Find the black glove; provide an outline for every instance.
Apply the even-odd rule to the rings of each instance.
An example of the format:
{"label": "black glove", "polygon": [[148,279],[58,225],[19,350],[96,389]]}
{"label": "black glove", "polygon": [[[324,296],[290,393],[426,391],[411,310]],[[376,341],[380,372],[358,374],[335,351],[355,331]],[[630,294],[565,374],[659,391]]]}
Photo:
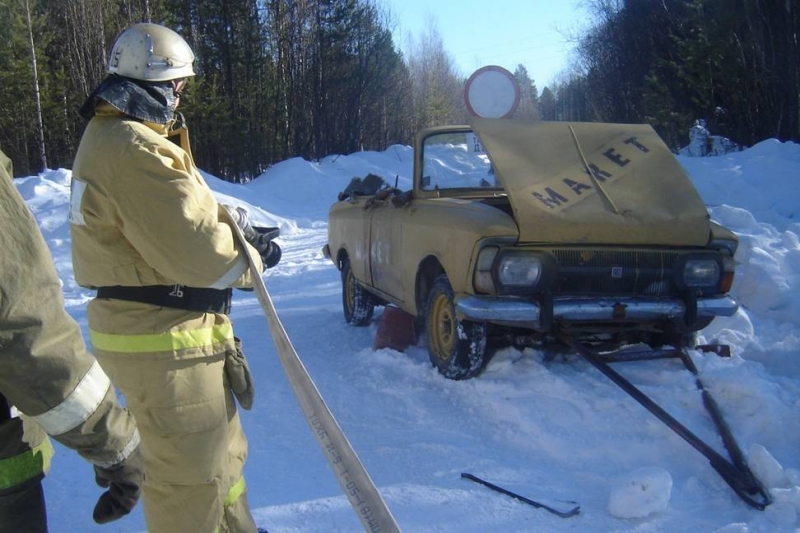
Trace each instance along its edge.
{"label": "black glove", "polygon": [[258,252],[262,260],[262,263],[265,269],[275,267],[279,262],[282,255],[282,251],[279,245],[272,240],[279,235],[279,228],[268,228],[254,227],[253,229],[257,236],[253,239],[248,241]]}
{"label": "black glove", "polygon": [[250,244],[258,251],[265,269],[275,267],[279,262],[283,253],[280,246],[272,241],[279,233],[276,228],[266,228],[254,227],[250,224],[248,213],[243,207],[234,207],[225,205],[237,226],[241,229],[246,241]]}
{"label": "black glove", "polygon": [[275,242],[269,241],[263,249],[258,249],[265,269],[272,268],[278,264],[282,255],[282,251],[279,245]]}
{"label": "black glove", "polygon": [[143,466],[140,449],[137,447],[126,460],[107,468],[94,465],[96,483],[101,487],[110,489],[101,495],[93,511],[93,518],[96,523],[103,524],[116,520],[128,514],[135,506],[139,498],[143,479]]}

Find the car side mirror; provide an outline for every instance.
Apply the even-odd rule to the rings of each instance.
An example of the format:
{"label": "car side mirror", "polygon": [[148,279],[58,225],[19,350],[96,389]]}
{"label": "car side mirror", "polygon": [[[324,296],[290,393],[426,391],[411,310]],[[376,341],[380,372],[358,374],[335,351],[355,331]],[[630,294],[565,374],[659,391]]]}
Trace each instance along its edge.
{"label": "car side mirror", "polygon": [[429,176],[423,176],[421,179],[421,188],[424,189],[429,188],[430,186],[431,177]]}

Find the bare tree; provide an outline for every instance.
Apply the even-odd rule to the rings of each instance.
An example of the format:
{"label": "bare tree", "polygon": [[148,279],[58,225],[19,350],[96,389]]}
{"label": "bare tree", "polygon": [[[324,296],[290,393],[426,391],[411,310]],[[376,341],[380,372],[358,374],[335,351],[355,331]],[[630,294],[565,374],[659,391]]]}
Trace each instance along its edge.
{"label": "bare tree", "polygon": [[444,48],[443,42],[434,18],[429,18],[427,28],[416,44],[412,44],[408,60],[412,82],[414,98],[415,121],[417,129],[450,123],[458,123],[467,115],[463,99],[463,82],[456,72],[453,58]]}
{"label": "bare tree", "polygon": [[47,169],[47,161],[45,145],[43,120],[42,119],[42,111],[37,64],[36,59],[36,50],[33,35],[33,31],[30,13],[30,8],[28,0],[24,1],[29,43],[30,48],[34,99],[35,100],[37,132],[37,142],[41,163],[41,170]]}

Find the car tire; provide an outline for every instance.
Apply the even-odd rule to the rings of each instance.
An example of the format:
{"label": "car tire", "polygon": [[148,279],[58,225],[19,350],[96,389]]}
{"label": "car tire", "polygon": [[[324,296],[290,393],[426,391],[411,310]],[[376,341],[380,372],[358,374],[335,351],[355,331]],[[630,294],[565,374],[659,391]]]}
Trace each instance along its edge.
{"label": "car tire", "polygon": [[487,361],[486,354],[486,323],[460,321],[456,315],[453,290],[446,275],[442,274],[436,278],[428,297],[426,308],[426,324],[428,351],[431,362],[444,377],[455,380],[471,379],[482,371]]}
{"label": "car tire", "polygon": [[344,316],[348,324],[360,327],[368,325],[372,318],[375,305],[374,297],[359,284],[353,275],[349,259],[344,259],[342,263],[341,273],[342,285],[342,299]]}

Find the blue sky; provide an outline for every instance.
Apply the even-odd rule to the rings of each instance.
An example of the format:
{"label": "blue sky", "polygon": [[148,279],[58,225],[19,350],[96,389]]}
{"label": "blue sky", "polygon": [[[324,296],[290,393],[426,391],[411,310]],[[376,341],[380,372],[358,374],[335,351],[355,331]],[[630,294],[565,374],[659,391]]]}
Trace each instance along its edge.
{"label": "blue sky", "polygon": [[586,11],[580,7],[578,0],[382,0],[379,3],[390,11],[396,25],[393,30],[396,45],[405,51],[408,46],[408,34],[416,40],[425,33],[430,19],[435,23],[446,50],[454,60],[458,68],[465,77],[484,65],[499,65],[513,72],[518,64],[523,64],[539,89],[547,85],[568,65],[569,53],[573,46],[567,37],[587,25]]}

